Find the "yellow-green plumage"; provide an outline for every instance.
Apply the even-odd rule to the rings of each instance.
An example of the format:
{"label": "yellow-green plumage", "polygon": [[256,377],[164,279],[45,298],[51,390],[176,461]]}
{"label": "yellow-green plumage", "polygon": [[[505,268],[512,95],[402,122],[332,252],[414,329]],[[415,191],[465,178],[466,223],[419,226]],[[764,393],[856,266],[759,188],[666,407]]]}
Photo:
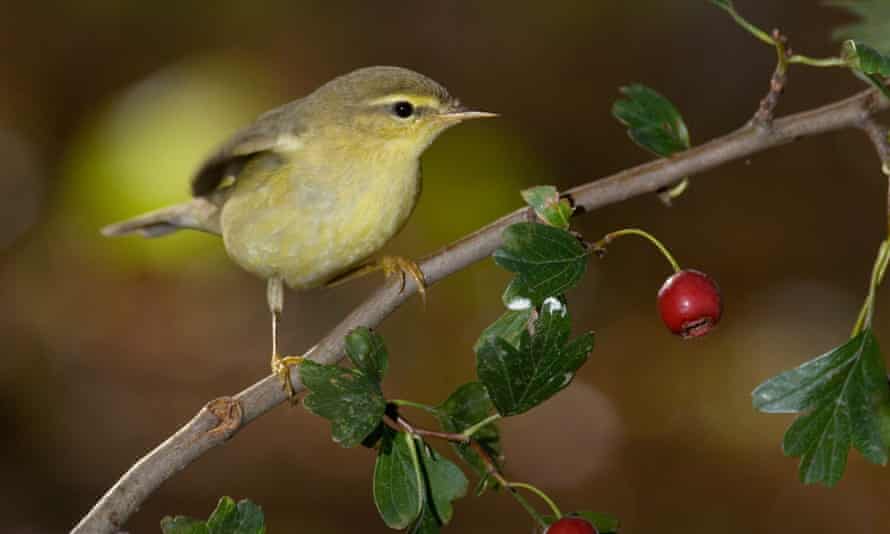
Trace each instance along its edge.
{"label": "yellow-green plumage", "polygon": [[[332,80],[304,98],[268,112],[230,138],[198,170],[192,182],[194,200],[104,228],[106,236],[137,232],[153,237],[187,227],[222,235],[228,255],[245,269],[269,280],[282,280],[291,287],[301,289],[320,285],[355,267],[379,250],[405,224],[420,194],[420,156],[439,133],[463,120],[492,114],[466,111],[441,85],[413,71],[396,67],[373,67],[361,69]],[[401,117],[397,108],[400,104],[410,106],[411,113]]]}
{"label": "yellow-green plumage", "polygon": [[[420,172],[418,158],[405,158],[399,150],[383,146],[372,155],[344,156],[325,162],[330,155],[321,153],[310,141],[290,154],[270,155],[252,160],[242,171],[222,209],[221,220],[222,234],[228,254],[243,268],[265,278],[280,276],[289,287],[304,288],[317,286],[367,259],[400,230],[413,210],[420,192]],[[326,168],[324,173],[313,172],[320,164]]]}

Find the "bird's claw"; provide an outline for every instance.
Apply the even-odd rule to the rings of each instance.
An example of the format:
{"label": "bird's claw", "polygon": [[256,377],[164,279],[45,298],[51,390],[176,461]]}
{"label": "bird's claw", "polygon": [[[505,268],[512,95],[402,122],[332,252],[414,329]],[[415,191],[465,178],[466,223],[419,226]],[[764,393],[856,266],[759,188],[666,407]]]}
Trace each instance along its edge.
{"label": "bird's claw", "polygon": [[290,379],[290,368],[295,365],[299,365],[305,358],[301,356],[287,356],[283,357],[273,353],[271,361],[271,368],[273,373],[278,377],[282,384],[282,388],[285,392],[291,404],[295,404],[297,397],[296,392]]}
{"label": "bird's claw", "polygon": [[406,258],[397,256],[384,256],[380,261],[380,265],[386,277],[396,274],[400,275],[400,284],[399,293],[403,292],[406,285],[406,275],[411,276],[417,286],[419,294],[424,305],[426,304],[426,281],[423,272],[415,262]]}

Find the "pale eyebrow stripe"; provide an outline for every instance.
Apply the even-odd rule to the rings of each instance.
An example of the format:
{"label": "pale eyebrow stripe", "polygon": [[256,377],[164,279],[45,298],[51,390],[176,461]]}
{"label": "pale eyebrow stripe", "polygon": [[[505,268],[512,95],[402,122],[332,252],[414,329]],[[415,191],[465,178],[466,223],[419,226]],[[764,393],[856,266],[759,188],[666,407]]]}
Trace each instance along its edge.
{"label": "pale eyebrow stripe", "polygon": [[392,94],[369,101],[369,105],[375,105],[392,104],[401,101],[407,101],[418,107],[437,107],[440,103],[438,99],[434,97],[424,96],[420,96],[409,94],[397,93],[399,94]]}

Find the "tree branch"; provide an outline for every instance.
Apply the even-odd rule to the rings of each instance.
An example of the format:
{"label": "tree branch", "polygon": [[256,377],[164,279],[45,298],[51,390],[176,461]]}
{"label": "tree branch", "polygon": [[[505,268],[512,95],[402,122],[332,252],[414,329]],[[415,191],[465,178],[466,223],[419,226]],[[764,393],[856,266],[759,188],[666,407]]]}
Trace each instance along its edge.
{"label": "tree branch", "polygon": [[[750,124],[734,132],[668,158],[656,160],[563,192],[581,214],[637,196],[654,192],[683,178],[799,138],[851,127],[860,127],[872,115],[888,107],[888,102],[875,90],[869,90],[835,103],[773,121],[771,129],[760,128]],[[276,376],[272,374],[231,398],[218,399],[205,406],[192,420],[130,468],[72,531],[79,534],[116,532],[151,494],[164,482],[210,449],[224,442],[248,423],[285,401],[286,397]],[[427,257],[419,264],[430,285],[490,255],[501,243],[502,231],[509,225],[535,217],[528,207],[513,212]],[[330,365],[343,357],[344,339],[347,333],[358,326],[375,327],[418,289],[412,280],[400,294],[398,279],[381,286],[306,354],[313,360]],[[298,368],[292,368],[290,376],[296,390],[302,390]]]}
{"label": "tree branch", "polygon": [[872,143],[881,162],[885,174],[890,174],[889,166],[890,168],[890,142],[888,142],[888,128],[871,117],[866,117],[859,126],[869,138]]}
{"label": "tree branch", "polygon": [[[888,140],[888,128],[876,120],[872,117],[867,117],[860,126],[869,138],[873,145],[882,165],[882,171],[886,177],[890,178],[890,140]],[[890,235],[890,184],[888,184],[887,204],[886,205],[888,225],[888,235]]]}

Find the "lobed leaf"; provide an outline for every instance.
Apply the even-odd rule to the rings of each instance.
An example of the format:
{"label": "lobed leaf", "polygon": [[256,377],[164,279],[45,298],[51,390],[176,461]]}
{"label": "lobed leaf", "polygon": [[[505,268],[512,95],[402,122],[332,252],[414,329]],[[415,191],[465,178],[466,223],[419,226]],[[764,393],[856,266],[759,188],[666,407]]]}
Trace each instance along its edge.
{"label": "lobed leaf", "polygon": [[839,481],[844,471],[850,446],[854,446],[871,462],[884,465],[888,462],[888,444],[883,435],[886,415],[890,410],[890,391],[883,359],[871,328],[866,329],[840,346],[796,368],[785,372],[764,382],[753,391],[753,404],[756,409],[768,413],[804,413],[786,431],[783,441],[783,449],[786,455],[802,457],[799,472],[802,481],[806,483],[820,482],[831,487]]}
{"label": "lobed leaf", "polygon": [[236,503],[229,497],[222,497],[214,511],[206,522],[192,518],[182,516],[162,518],[161,529],[164,534],[265,534],[265,519],[261,508],[249,500],[243,500]]}
{"label": "lobed leaf", "polygon": [[388,353],[381,336],[366,327],[359,327],[352,330],[345,338],[345,346],[346,354],[355,366],[359,370],[367,377],[378,384],[382,381],[388,366]]}
{"label": "lobed leaf", "polygon": [[207,524],[211,534],[261,534],[265,532],[264,515],[260,507],[248,500],[241,500],[236,505],[232,499],[225,497],[220,500],[216,509],[208,520]]}
{"label": "lobed leaf", "polygon": [[303,406],[311,412],[331,421],[332,440],[344,447],[353,447],[359,444],[376,429],[384,414],[386,404],[378,382],[358,369],[349,369],[331,365],[324,365],[306,359],[300,365],[300,376],[309,393],[303,398]]}
{"label": "lobed leaf", "polygon": [[493,253],[495,263],[517,275],[509,285],[503,297],[506,306],[512,310],[521,310],[540,305],[547,298],[560,295],[578,283],[585,271],[589,254],[585,247],[570,233],[555,227],[534,223],[517,223],[504,230],[503,245]]}
{"label": "lobed leaf", "polygon": [[505,312],[493,323],[484,329],[479,338],[474,345],[473,351],[478,351],[479,346],[487,340],[495,338],[501,338],[514,346],[518,346],[519,340],[521,335],[526,329],[532,314],[532,309],[531,307],[519,310],[509,310]]}
{"label": "lobed leaf", "polygon": [[566,305],[558,299],[550,297],[543,303],[533,329],[533,335],[526,331],[521,334],[519,346],[515,347],[501,338],[489,339],[482,343],[477,352],[477,374],[485,386],[496,408],[501,415],[508,416],[520,414],[543,402],[564,388],[571,382],[575,372],[586,360],[593,347],[593,333],[587,333],[569,342],[570,322]]}

